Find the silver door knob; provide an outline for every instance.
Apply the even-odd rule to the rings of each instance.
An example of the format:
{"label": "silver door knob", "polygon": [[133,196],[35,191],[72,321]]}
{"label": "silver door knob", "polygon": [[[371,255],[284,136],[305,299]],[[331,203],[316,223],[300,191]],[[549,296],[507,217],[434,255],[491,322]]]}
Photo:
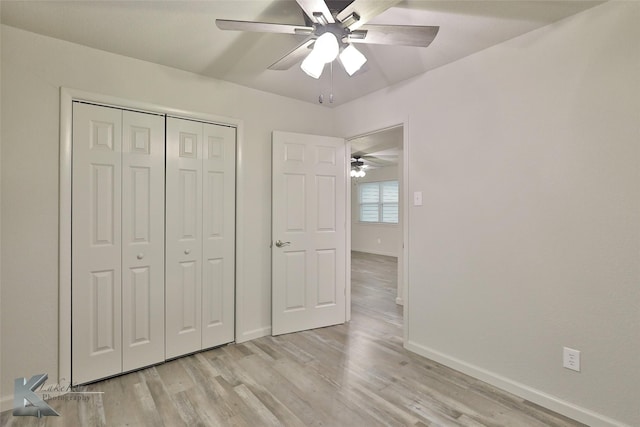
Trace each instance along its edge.
{"label": "silver door knob", "polygon": [[287,246],[291,244],[290,242],[284,242],[280,240],[277,240],[275,243],[276,247],[280,248],[283,247]]}

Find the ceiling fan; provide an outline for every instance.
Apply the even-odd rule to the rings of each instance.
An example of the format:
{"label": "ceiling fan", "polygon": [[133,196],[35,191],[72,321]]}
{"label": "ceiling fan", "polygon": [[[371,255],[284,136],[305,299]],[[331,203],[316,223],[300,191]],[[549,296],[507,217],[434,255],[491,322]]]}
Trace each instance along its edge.
{"label": "ceiling fan", "polygon": [[223,30],[229,30],[289,34],[307,37],[302,43],[270,66],[269,70],[287,70],[302,60],[301,67],[306,74],[317,79],[321,76],[325,65],[338,58],[348,75],[353,76],[368,59],[353,45],[359,43],[427,47],[437,35],[439,26],[389,25],[370,25],[366,23],[379,14],[401,1],[399,0],[356,0],[350,1],[296,0],[304,13],[305,25],[299,25],[216,19],[216,25]]}
{"label": "ceiling fan", "polygon": [[358,178],[364,177],[366,174],[365,170],[368,166],[364,162],[360,156],[355,156],[351,158],[351,169],[350,176]]}

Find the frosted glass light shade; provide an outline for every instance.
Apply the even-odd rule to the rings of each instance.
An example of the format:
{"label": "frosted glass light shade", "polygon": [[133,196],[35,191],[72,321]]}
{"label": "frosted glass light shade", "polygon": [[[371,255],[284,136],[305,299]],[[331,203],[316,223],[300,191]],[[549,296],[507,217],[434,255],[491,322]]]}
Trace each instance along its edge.
{"label": "frosted glass light shade", "polygon": [[323,71],[325,64],[325,62],[316,54],[314,49],[303,61],[301,64],[301,69],[308,75],[316,79],[320,77]]}
{"label": "frosted glass light shade", "polygon": [[365,56],[352,45],[350,44],[341,52],[339,57],[342,64],[346,72],[351,76],[362,67],[367,60]]}
{"label": "frosted glass light shade", "polygon": [[362,167],[356,167],[355,169],[351,169],[350,175],[351,177],[360,178],[365,176],[366,174],[366,173]]}
{"label": "frosted glass light shade", "polygon": [[339,45],[338,41],[336,37],[333,33],[329,32],[325,32],[316,40],[313,49],[313,53],[318,55],[318,56],[324,63],[328,63],[334,60],[338,56],[339,50]]}

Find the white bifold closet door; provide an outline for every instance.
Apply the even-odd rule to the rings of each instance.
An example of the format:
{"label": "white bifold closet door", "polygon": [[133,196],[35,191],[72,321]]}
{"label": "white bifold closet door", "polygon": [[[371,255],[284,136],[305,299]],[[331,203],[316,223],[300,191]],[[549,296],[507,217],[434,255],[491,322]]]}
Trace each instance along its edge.
{"label": "white bifold closet door", "polygon": [[234,340],[235,222],[235,156],[236,128],[182,119],[167,117],[166,166],[166,353],[167,359],[203,349],[224,344]]}
{"label": "white bifold closet door", "polygon": [[72,377],[74,383],[83,383],[164,361],[164,314],[164,117],[160,116],[74,102],[73,109],[72,224]]}

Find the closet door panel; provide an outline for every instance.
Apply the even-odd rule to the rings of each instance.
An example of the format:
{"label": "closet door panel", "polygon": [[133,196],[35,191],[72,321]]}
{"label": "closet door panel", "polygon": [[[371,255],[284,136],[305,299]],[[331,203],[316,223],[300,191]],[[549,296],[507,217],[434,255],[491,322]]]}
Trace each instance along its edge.
{"label": "closet door panel", "polygon": [[123,111],[122,212],[122,282],[123,304],[122,322],[123,346],[123,371],[128,371],[163,361],[164,357],[164,214],[164,166],[165,153],[164,116],[128,111]]}
{"label": "closet door panel", "polygon": [[166,158],[166,277],[166,357],[171,358],[202,349],[202,310],[201,306],[202,286],[202,123],[168,117],[167,121]]}
{"label": "closet door panel", "polygon": [[74,383],[82,383],[119,373],[122,369],[121,306],[121,132],[122,112],[117,109],[78,103],[73,103],[72,211],[74,215],[72,221],[72,371]]}
{"label": "closet door panel", "polygon": [[203,294],[202,300],[203,320],[203,349],[234,341],[235,241],[235,170],[236,132],[235,128],[204,123],[203,172],[204,176],[203,183]]}

